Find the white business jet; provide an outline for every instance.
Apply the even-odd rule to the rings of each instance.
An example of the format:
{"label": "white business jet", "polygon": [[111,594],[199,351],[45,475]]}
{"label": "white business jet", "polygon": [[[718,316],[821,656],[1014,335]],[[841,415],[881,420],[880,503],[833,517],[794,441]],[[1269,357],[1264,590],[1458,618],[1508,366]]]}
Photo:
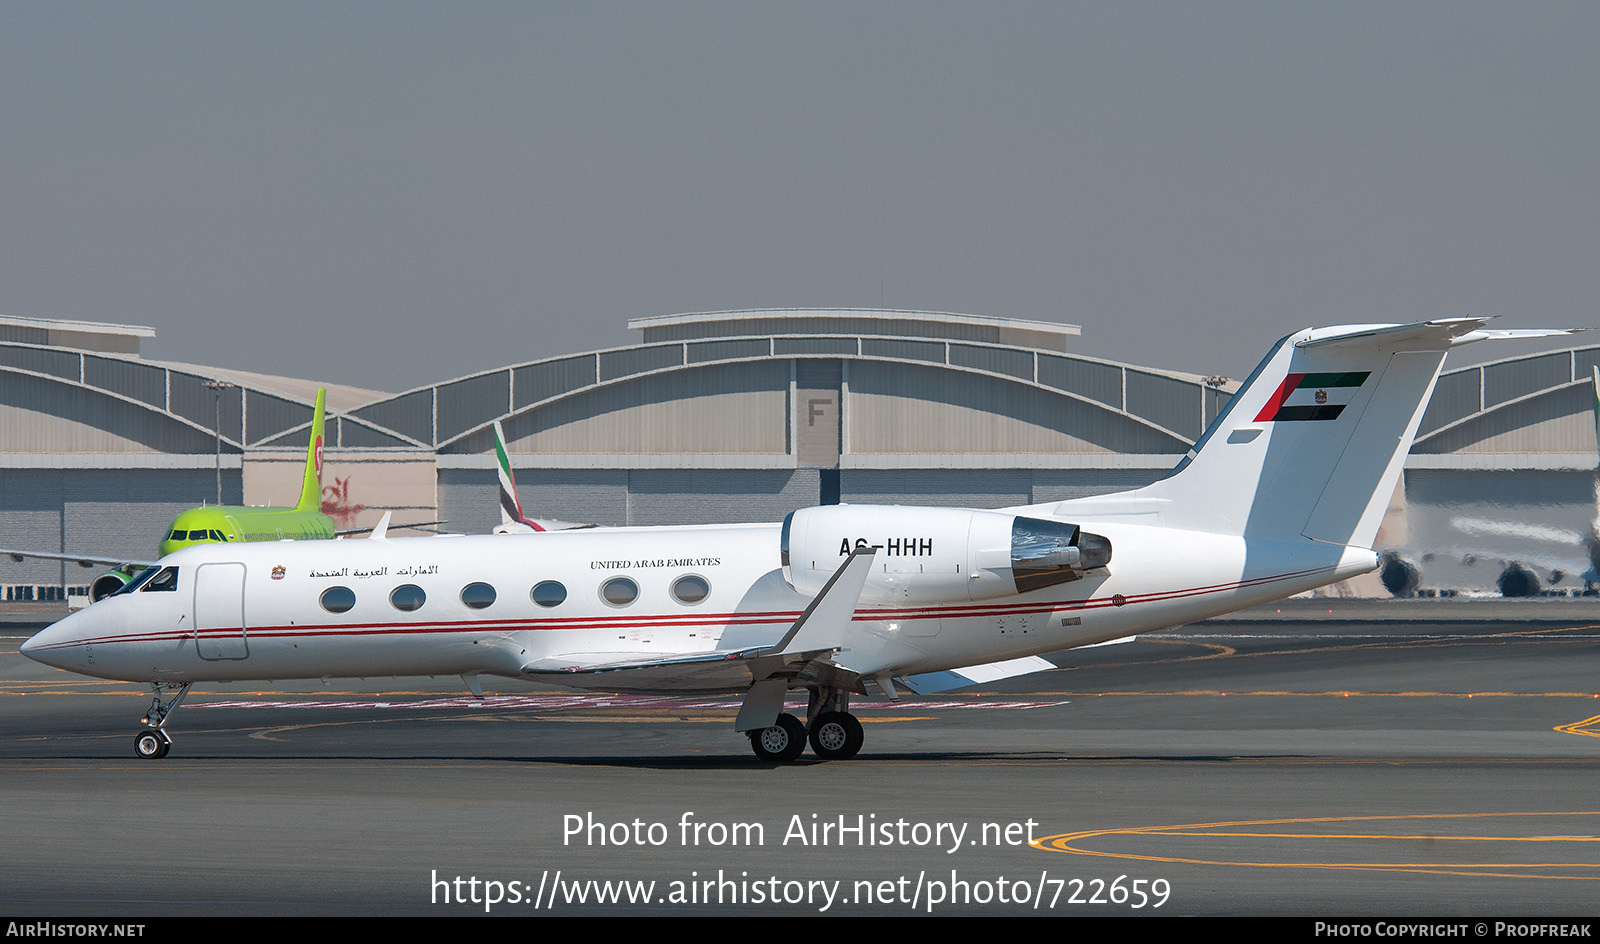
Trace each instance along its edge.
{"label": "white business jet", "polygon": [[[369,540],[195,545],[167,556],[116,594],[43,630],[21,647],[31,659],[95,677],[151,683],[155,698],[134,743],[139,757],[162,757],[172,745],[165,723],[194,683],[243,680],[459,674],[476,695],[485,674],[617,692],[743,693],[735,724],[764,761],[794,761],[809,742],[819,758],[843,759],[861,750],[863,729],[849,709],[852,696],[938,691],[1051,667],[1037,654],[1101,643],[1277,599],[1376,569],[1374,537],[1448,348],[1473,340],[1563,333],[1484,330],[1484,320],[1464,318],[1403,325],[1366,325],[1304,330],[1279,341],[1170,477],[1132,492],[999,510],[849,505],[801,508],[780,524],[596,529],[517,535],[388,538],[381,524]],[[805,723],[783,710],[787,690],[810,692]]]}

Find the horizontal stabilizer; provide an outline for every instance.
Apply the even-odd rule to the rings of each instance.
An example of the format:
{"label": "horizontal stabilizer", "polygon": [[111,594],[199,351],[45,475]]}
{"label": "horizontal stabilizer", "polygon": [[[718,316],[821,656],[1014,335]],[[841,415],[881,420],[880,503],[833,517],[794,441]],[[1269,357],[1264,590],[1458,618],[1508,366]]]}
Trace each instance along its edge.
{"label": "horizontal stabilizer", "polygon": [[919,695],[932,694],[1056,668],[1054,664],[1040,657],[1025,657],[944,671],[928,673],[901,678],[901,682],[913,692]]}

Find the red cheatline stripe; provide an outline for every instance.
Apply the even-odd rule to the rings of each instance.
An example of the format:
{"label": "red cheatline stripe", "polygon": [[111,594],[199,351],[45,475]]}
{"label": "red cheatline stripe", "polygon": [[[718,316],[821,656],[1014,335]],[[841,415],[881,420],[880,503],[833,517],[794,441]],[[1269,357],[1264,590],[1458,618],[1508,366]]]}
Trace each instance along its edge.
{"label": "red cheatline stripe", "polygon": [[[667,628],[677,626],[723,627],[772,624],[787,625],[800,615],[796,612],[790,615],[775,614],[771,617],[754,619],[734,618],[644,622],[611,618],[609,622],[572,625],[573,621],[508,620],[473,622],[381,623],[349,624],[306,624],[291,626],[257,626],[248,628],[247,635],[253,638],[286,638],[336,636],[414,635],[490,631],[622,630]],[[58,644],[46,648],[56,649],[88,644],[104,645],[125,642],[181,641],[195,636],[192,631],[169,631],[155,634],[124,634]],[[218,628],[199,631],[202,639],[230,639],[239,637],[239,628]]]}
{"label": "red cheatline stripe", "polygon": [[1268,422],[1281,406],[1286,398],[1306,375],[1302,374],[1289,374],[1255,418],[1254,422]]}

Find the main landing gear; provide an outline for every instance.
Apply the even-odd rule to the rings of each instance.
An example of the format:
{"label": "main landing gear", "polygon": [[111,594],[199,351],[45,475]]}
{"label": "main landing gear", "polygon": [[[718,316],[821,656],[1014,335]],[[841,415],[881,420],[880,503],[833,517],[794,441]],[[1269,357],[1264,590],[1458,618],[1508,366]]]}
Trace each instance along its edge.
{"label": "main landing gear", "polygon": [[798,759],[805,747],[806,733],[804,725],[790,713],[780,713],[773,726],[750,732],[751,745],[754,752],[762,761],[786,763]]}
{"label": "main landing gear", "polygon": [[150,708],[140,722],[148,726],[135,735],[134,746],[136,756],[145,759],[159,759],[165,757],[171,748],[172,740],[163,728],[167,718],[181,704],[192,683],[153,683],[154,697]]}
{"label": "main landing gear", "polygon": [[787,763],[798,759],[804,751],[808,740],[815,755],[822,760],[841,760],[854,757],[864,745],[864,733],[860,721],[847,710],[849,692],[837,690],[820,691],[812,689],[808,714],[810,725],[803,724],[791,714],[781,712],[772,726],[749,733],[752,749],[759,758],[766,762]]}
{"label": "main landing gear", "polygon": [[818,757],[826,760],[847,759],[856,755],[864,744],[864,734],[861,723],[851,713],[834,711],[820,714],[811,725],[809,740],[813,750]]}

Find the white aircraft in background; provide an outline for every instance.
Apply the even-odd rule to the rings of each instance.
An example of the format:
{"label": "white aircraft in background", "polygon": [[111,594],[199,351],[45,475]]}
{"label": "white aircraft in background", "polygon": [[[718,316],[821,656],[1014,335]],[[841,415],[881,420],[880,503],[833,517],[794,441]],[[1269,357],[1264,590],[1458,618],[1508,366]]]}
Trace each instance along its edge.
{"label": "white aircraft in background", "polygon": [[[1449,528],[1468,537],[1448,549],[1404,547],[1386,549],[1382,554],[1380,576],[1385,588],[1395,596],[1415,596],[1422,582],[1421,566],[1443,556],[1458,558],[1467,566],[1482,562],[1498,562],[1502,569],[1495,581],[1503,597],[1535,596],[1541,591],[1541,572],[1553,585],[1572,575],[1583,582],[1586,595],[1593,595],[1600,582],[1600,465],[1592,481],[1593,495],[1590,518],[1580,530],[1536,524],[1523,520],[1460,514],[1448,519]],[[1597,444],[1600,448],[1600,365],[1592,368],[1590,395]]]}
{"label": "white aircraft in background", "polygon": [[[1482,319],[1462,318],[1403,325],[1367,325],[1302,330],[1278,342],[1171,476],[1132,492],[999,510],[847,505],[801,508],[778,525],[618,528],[529,535],[389,538],[381,525],[368,540],[194,546],[165,557],[159,568],[101,603],[69,616],[25,642],[21,651],[38,661],[96,677],[151,683],[156,697],[134,744],[140,757],[164,757],[171,743],[164,724],[193,683],[242,680],[459,674],[476,695],[485,674],[615,692],[743,693],[735,724],[764,761],[793,761],[809,741],[819,758],[849,758],[863,746],[862,726],[848,710],[852,696],[934,691],[1050,667],[1038,654],[1105,642],[1258,604],[1371,571],[1379,565],[1371,545],[1448,348],[1474,340],[1562,333],[1483,330]],[[783,710],[787,690],[809,692],[805,723]]]}

